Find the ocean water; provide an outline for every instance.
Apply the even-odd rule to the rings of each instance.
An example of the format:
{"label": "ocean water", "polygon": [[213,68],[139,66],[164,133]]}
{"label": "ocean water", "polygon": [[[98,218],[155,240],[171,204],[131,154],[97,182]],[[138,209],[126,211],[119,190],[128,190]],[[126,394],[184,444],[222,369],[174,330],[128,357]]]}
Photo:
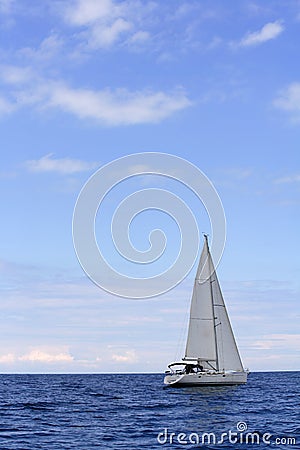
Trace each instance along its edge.
{"label": "ocean water", "polygon": [[300,372],[251,373],[245,386],[225,387],[208,387],[172,388],[163,386],[163,376],[158,374],[66,375],[0,375],[1,406],[0,411],[0,449],[12,450],[103,449],[182,449],[186,448],[223,449],[255,448],[300,449],[300,403]]}

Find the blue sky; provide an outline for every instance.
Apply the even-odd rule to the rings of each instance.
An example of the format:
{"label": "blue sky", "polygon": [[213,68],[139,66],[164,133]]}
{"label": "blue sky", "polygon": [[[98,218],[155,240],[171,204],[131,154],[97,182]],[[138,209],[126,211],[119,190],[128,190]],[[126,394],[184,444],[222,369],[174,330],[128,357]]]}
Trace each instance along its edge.
{"label": "blue sky", "polygon": [[[158,298],[141,301],[117,298],[99,289],[86,277],[77,260],[72,243],[72,213],[80,189],[97,168],[119,157],[140,152],[164,152],[182,157],[199,167],[214,183],[224,206],[227,222],[227,243],[218,273],[244,364],[252,370],[299,369],[299,297],[300,115],[300,5],[298,1],[240,2],[211,1],[67,0],[37,2],[33,1],[0,0],[0,6],[1,248],[0,262],[1,286],[1,333],[0,372],[45,372],[164,371],[167,362],[182,357],[194,269],[182,284]],[[207,220],[203,211],[188,194],[184,194],[196,212],[200,231],[207,231]],[[135,234],[138,244],[143,245],[143,226],[165,220],[155,215],[144,219]],[[171,246],[177,235],[170,224]]]}

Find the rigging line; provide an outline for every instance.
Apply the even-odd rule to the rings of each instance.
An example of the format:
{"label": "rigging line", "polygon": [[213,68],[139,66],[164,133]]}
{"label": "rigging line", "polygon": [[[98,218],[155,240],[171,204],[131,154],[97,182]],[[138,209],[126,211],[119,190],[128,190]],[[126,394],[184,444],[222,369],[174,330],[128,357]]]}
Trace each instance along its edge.
{"label": "rigging line", "polygon": [[177,339],[177,344],[175,352],[174,359],[176,361],[180,359],[180,353],[184,354],[183,345],[185,334],[187,331],[189,319],[190,309],[189,307],[190,303],[190,299],[187,295],[185,301],[185,313],[183,316],[178,341]]}

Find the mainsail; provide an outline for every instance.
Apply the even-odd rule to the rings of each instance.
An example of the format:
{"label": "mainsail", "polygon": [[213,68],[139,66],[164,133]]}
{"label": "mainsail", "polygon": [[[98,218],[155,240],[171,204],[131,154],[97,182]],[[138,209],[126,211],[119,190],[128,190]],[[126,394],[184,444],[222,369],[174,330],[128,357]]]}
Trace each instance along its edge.
{"label": "mainsail", "polygon": [[243,367],[228,316],[218,280],[209,249],[207,236],[205,236],[205,241],[201,256],[194,284],[191,306],[187,342],[184,360],[198,360],[204,368],[213,368],[219,371],[232,370],[243,371]]}

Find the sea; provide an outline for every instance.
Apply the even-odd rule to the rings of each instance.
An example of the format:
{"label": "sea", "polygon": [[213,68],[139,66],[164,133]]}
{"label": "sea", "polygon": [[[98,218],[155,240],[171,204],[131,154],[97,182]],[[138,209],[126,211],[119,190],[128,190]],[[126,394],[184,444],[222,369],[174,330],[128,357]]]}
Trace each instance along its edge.
{"label": "sea", "polygon": [[0,410],[0,450],[44,450],[139,449],[248,449],[300,449],[300,372],[261,372],[250,374],[246,385],[222,387],[199,387],[173,388],[163,386],[163,374],[0,374],[1,405]]}

